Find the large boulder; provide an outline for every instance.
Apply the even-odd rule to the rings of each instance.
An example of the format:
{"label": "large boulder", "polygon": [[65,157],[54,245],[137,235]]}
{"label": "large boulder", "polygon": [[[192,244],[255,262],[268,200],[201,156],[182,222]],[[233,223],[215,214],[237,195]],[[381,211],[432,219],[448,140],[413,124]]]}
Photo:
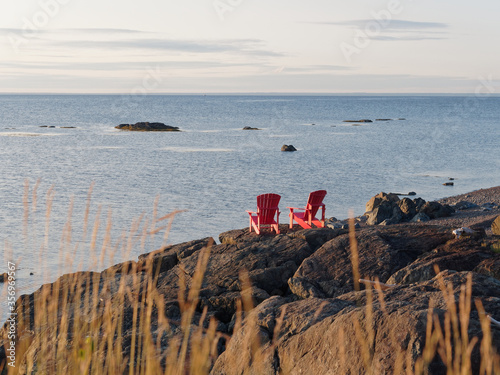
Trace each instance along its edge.
{"label": "large boulder", "polygon": [[495,235],[500,236],[500,216],[498,216],[493,222],[491,226],[492,233]]}
{"label": "large boulder", "polygon": [[[412,263],[421,255],[432,250],[454,238],[448,227],[401,225],[400,226],[378,227],[369,227],[357,233],[359,260],[359,273],[361,278],[370,279],[378,278],[382,282],[386,282],[392,274]],[[335,297],[354,290],[353,271],[351,260],[350,240],[348,235],[341,235],[326,243],[312,255],[305,259],[288,283],[292,292],[301,298],[314,297]]]}
{"label": "large boulder", "polygon": [[369,225],[373,225],[384,224],[382,225],[395,224],[400,223],[404,216],[399,207],[397,203],[392,202],[388,201],[382,201],[375,209],[368,214],[368,218],[366,223]]}
{"label": "large boulder", "polygon": [[384,192],[381,192],[369,200],[366,205],[366,210],[365,210],[367,213],[372,211],[384,202],[390,202],[395,203],[399,201],[399,199],[398,195],[391,193],[388,194]]}
{"label": "large boulder", "polygon": [[134,124],[121,124],[115,127],[116,129],[134,131],[180,131],[178,127],[171,126],[156,122],[139,122]]}
{"label": "large boulder", "polygon": [[417,212],[416,205],[414,201],[408,198],[403,198],[403,199],[397,202],[398,206],[401,211],[403,215],[403,220],[407,221],[411,219],[415,216]]}
{"label": "large boulder", "polygon": [[450,215],[456,211],[449,205],[443,205],[437,202],[433,201],[434,202],[427,202],[419,209],[419,213],[425,213],[429,218],[434,219],[442,217],[447,217],[452,216]]}
{"label": "large boulder", "polygon": [[[471,271],[478,271],[484,263],[492,258],[494,254],[490,251],[482,246],[482,241],[471,238],[453,239],[431,251],[424,254],[418,258],[412,263],[396,272],[388,279],[387,283],[400,285],[428,281],[436,276],[436,270]],[[496,275],[483,272],[495,278]]]}

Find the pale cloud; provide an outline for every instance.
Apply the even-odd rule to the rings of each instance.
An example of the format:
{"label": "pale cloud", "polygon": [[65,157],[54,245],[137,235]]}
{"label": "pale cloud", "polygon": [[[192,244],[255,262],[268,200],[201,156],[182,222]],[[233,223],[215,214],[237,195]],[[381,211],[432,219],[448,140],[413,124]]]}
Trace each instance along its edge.
{"label": "pale cloud", "polygon": [[439,40],[448,39],[447,29],[449,28],[449,24],[438,22],[431,22],[415,21],[396,19],[386,19],[382,20],[370,19],[360,19],[356,20],[339,21],[327,22],[315,22],[312,24],[335,26],[341,26],[360,30],[364,30],[370,25],[377,24],[380,31],[376,33],[377,35],[371,36],[370,39],[381,41],[410,41]]}
{"label": "pale cloud", "polygon": [[[384,25],[384,29],[389,31],[396,30],[404,30],[411,31],[416,30],[439,29],[445,29],[449,27],[446,23],[434,22],[430,22],[414,21],[395,19],[390,20],[381,20],[380,22]],[[364,27],[366,24],[374,21],[374,19],[361,19],[357,20],[353,20],[330,22],[316,22],[316,24],[331,25],[343,26],[358,27]]]}

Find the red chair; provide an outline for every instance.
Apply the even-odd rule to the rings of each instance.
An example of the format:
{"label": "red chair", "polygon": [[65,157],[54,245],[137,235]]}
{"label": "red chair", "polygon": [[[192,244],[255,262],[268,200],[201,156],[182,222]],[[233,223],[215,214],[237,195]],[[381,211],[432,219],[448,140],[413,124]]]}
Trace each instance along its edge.
{"label": "red chair", "polygon": [[[290,209],[290,228],[293,228],[293,221],[295,220],[302,228],[307,229],[311,229],[313,224],[317,227],[325,227],[325,205],[323,204],[323,200],[327,193],[325,190],[319,190],[310,193],[306,207],[302,208],[290,207],[286,207]],[[321,220],[319,220],[315,217],[321,207],[322,211]],[[294,210],[302,210],[305,212],[294,212]]]}
{"label": "red chair", "polygon": [[280,234],[279,227],[279,215],[280,213],[278,205],[281,198],[281,196],[276,194],[264,194],[257,196],[257,212],[248,211],[250,218],[250,232],[252,232],[252,226],[256,233],[260,234],[262,226],[270,227],[272,231],[274,229],[277,234]]}

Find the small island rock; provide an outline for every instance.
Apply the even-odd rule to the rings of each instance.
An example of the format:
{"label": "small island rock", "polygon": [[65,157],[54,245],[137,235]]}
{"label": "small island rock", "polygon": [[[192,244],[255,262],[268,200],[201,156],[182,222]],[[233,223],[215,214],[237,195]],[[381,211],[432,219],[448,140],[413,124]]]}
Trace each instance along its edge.
{"label": "small island rock", "polygon": [[115,127],[116,129],[134,131],[180,131],[178,127],[171,126],[156,122],[139,122],[135,124],[121,124]]}
{"label": "small island rock", "polygon": [[345,120],[342,122],[351,123],[371,123],[374,121],[367,119],[362,119],[360,120]]}
{"label": "small island rock", "polygon": [[283,145],[281,149],[281,151],[286,152],[290,152],[297,151],[297,149],[292,145]]}

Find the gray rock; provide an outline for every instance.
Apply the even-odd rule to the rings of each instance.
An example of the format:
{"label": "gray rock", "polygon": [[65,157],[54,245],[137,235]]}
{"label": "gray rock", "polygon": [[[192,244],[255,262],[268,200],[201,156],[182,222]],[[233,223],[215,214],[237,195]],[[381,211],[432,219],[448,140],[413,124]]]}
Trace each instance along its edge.
{"label": "gray rock", "polygon": [[448,205],[442,205],[439,203],[434,201],[432,202],[427,202],[420,208],[419,212],[421,213],[425,213],[429,218],[433,219],[443,217],[447,217],[452,216],[450,215],[456,211],[450,206]]}
{"label": "gray rock", "polygon": [[466,201],[460,201],[453,206],[455,210],[464,210],[476,208],[480,207],[476,204]]}
{"label": "gray rock", "polygon": [[328,228],[335,229],[341,229],[343,228],[343,224],[340,222],[334,222],[332,223],[328,223],[327,226]]}
{"label": "gray rock", "polygon": [[366,223],[369,225],[377,225],[385,222],[384,225],[395,224],[401,222],[404,216],[400,209],[396,203],[387,201],[383,201],[380,205],[373,210],[369,215]]}
{"label": "gray rock", "polygon": [[418,213],[409,221],[412,222],[427,222],[431,220],[425,213]]}
{"label": "gray rock", "polygon": [[417,212],[415,203],[410,199],[408,198],[403,198],[401,201],[397,202],[398,206],[400,209],[403,215],[403,220],[409,220],[416,215]]}
{"label": "gray rock", "polygon": [[417,198],[413,199],[413,201],[415,204],[416,211],[419,212],[422,207],[423,207],[426,202],[424,199],[420,198]]}
{"label": "gray rock", "polygon": [[366,203],[365,210],[367,212],[373,211],[377,207],[384,202],[392,202],[394,203],[399,201],[399,198],[397,194],[391,193],[388,194],[384,192],[382,192],[373,197]]}

